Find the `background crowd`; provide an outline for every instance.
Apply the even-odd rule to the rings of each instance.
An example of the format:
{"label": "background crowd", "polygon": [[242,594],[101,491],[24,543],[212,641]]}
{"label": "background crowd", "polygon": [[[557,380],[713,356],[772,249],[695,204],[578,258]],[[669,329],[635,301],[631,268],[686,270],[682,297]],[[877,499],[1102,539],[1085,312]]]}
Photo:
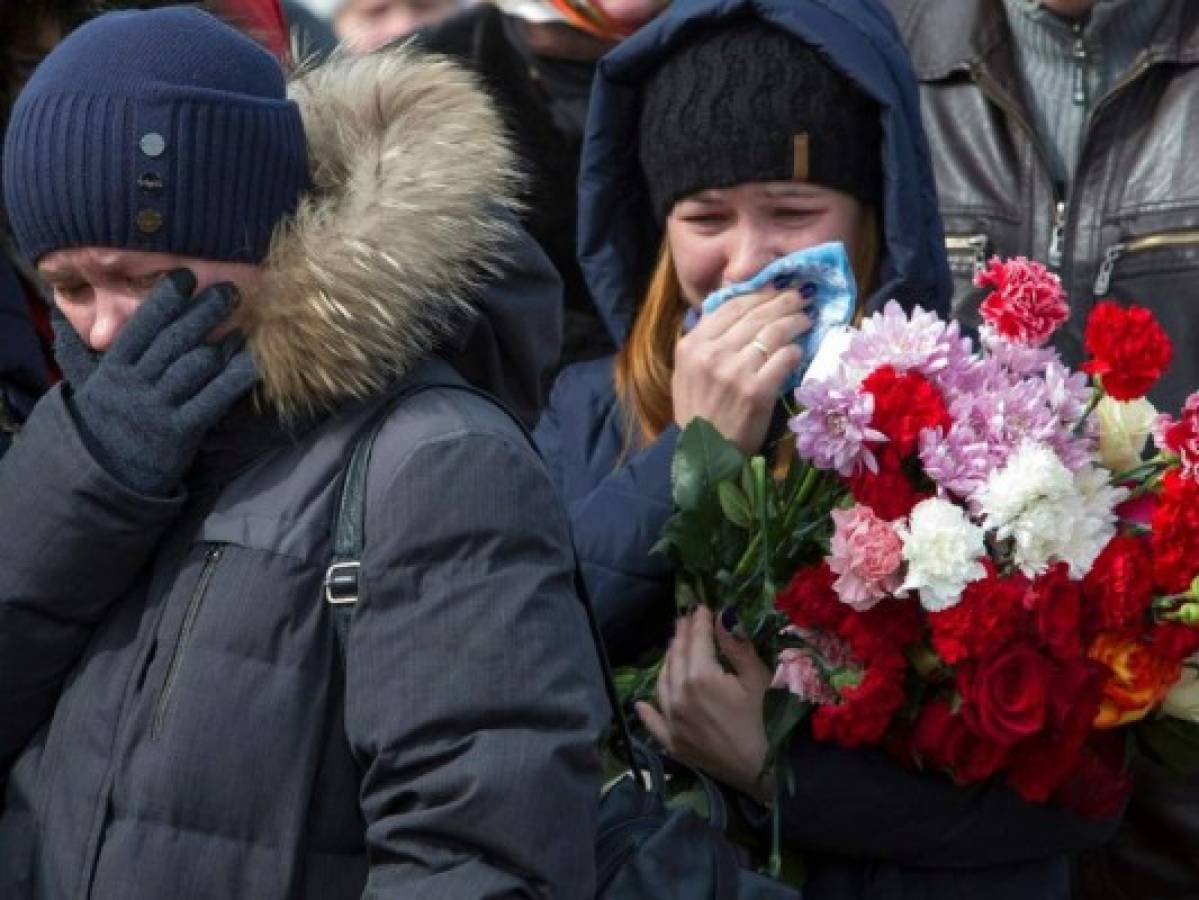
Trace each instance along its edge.
{"label": "background crowd", "polygon": [[[562,279],[561,326],[520,325],[521,312],[493,296],[504,341],[480,325],[457,348],[462,370],[495,374],[535,356],[503,398],[532,426],[563,500],[609,648],[618,663],[669,637],[674,608],[665,561],[649,552],[670,510],[669,467],[686,383],[690,413],[720,420],[717,377],[703,367],[720,352],[756,354],[748,339],[770,325],[790,344],[803,310],[779,301],[737,348],[713,346],[723,336],[682,324],[685,306],[706,293],[704,277],[686,269],[685,223],[718,213],[684,209],[692,195],[714,187],[789,179],[792,166],[756,152],[748,169],[735,162],[764,126],[789,127],[772,106],[738,98],[775,91],[813,94],[809,120],[837,141],[839,156],[805,159],[804,178],[853,198],[853,224],[830,233],[850,245],[868,312],[890,298],[951,313],[969,327],[979,323],[973,278],[992,255],[1038,259],[1060,275],[1073,311],[1057,342],[1068,363],[1080,362],[1085,313],[1108,296],[1152,308],[1178,349],[1172,365],[1150,397],[1160,409],[1176,409],[1198,383],[1199,169],[1190,150],[1199,134],[1199,6],[1189,0],[885,0],[895,23],[867,24],[872,48],[841,43],[837,31],[797,24],[789,37],[725,31],[720,40],[673,55],[690,6],[699,18],[720,19],[705,0],[677,0],[647,41],[642,30],[669,5],[660,0],[210,0],[200,5],[251,36],[288,67],[319,68],[325,59],[380,58],[414,46],[451,57],[474,71],[514,148],[522,187],[511,209]],[[817,854],[813,897],[1032,897],[1046,879],[1069,878],[1068,894],[1083,900],[1179,900],[1199,897],[1199,779],[1180,779],[1142,755],[1135,758],[1135,789],[1118,829],[1052,821],[993,796],[959,801],[870,757],[806,746],[796,748],[793,768],[802,775],[788,835]],[[67,372],[45,287],[0,214],[0,455],[43,394]],[[36,66],[64,37],[104,10],[176,5],[88,0],[0,0],[0,131]],[[872,785],[882,815],[929,817],[896,840],[858,828],[864,806],[844,802],[846,784]],[[778,427],[772,383],[751,416],[720,430],[753,451]],[[748,238],[726,252],[724,284],[750,276],[778,253]],[[928,871],[930,858],[945,852],[988,874],[976,881]],[[809,3],[758,0],[757,13],[782,20]],[[883,125],[861,88],[892,99]],[[1069,855],[1068,875],[1045,869],[1038,858]],[[824,50],[797,54],[792,38]]]}

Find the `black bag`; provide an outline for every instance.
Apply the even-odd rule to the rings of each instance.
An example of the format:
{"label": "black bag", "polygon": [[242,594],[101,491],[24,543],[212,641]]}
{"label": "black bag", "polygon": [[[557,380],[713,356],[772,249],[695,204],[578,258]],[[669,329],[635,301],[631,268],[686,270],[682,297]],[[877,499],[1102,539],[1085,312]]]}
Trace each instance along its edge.
{"label": "black bag", "polygon": [[[574,581],[588,618],[619,740],[631,771],[607,789],[600,803],[596,856],[597,900],[798,900],[799,892],[742,867],[738,851],[723,836],[727,811],[719,788],[706,776],[663,757],[631,738],[613,681],[609,662],[576,557]],[[440,367],[435,380],[416,380],[384,406],[355,436],[340,495],[334,532],[334,558],[325,575],[324,594],[334,617],[339,650],[344,664],[353,607],[358,598],[358,577],[365,536],[364,531],[367,471],[374,441],[391,411],[404,400],[433,387],[469,392],[499,406],[509,415],[536,449],[526,428],[499,400],[463,381],[449,366]],[[706,821],[688,809],[671,809],[666,802],[667,770],[694,778],[705,790],[708,812]]]}

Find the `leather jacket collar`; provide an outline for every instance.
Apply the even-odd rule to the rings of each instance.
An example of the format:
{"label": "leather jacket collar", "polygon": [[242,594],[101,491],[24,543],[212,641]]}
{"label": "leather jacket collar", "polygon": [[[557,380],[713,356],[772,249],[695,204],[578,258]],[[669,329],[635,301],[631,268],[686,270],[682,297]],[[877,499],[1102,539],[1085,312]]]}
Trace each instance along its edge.
{"label": "leather jacket collar", "polygon": [[[1011,50],[1011,34],[1001,0],[960,0],[952,4],[916,0],[909,4],[900,24],[908,43],[915,71],[921,81],[939,81],[957,74],[981,71],[1009,90],[1016,91],[1017,82]],[[1146,58],[1153,64],[1191,64],[1199,62],[1199,5],[1182,0],[1175,0],[1164,14],[1148,46]],[[940,23],[936,28],[921,25],[921,20],[933,14],[941,21],[947,16],[953,19],[952,28]]]}

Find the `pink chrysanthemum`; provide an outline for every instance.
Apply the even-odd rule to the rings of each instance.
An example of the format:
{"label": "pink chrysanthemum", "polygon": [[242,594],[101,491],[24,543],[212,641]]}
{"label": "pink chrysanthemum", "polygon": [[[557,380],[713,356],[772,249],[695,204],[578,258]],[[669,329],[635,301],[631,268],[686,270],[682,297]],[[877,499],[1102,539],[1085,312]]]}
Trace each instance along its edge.
{"label": "pink chrysanthemum", "polygon": [[796,437],[797,450],[801,458],[808,460],[818,468],[836,471],[843,476],[853,475],[863,466],[873,472],[878,472],[878,462],[868,444],[885,442],[887,437],[870,426],[874,408],[873,395],[834,381],[812,381],[800,387],[795,394],[797,402],[806,408],[790,421],[788,425]]}

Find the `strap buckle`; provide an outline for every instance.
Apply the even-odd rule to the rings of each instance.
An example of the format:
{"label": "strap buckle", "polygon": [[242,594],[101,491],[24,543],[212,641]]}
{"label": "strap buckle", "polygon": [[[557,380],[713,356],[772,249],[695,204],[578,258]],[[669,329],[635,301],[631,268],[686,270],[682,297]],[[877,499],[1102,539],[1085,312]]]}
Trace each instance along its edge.
{"label": "strap buckle", "polygon": [[347,561],[332,563],[327,569],[323,583],[326,602],[332,605],[344,605],[357,603],[358,599],[360,561]]}

